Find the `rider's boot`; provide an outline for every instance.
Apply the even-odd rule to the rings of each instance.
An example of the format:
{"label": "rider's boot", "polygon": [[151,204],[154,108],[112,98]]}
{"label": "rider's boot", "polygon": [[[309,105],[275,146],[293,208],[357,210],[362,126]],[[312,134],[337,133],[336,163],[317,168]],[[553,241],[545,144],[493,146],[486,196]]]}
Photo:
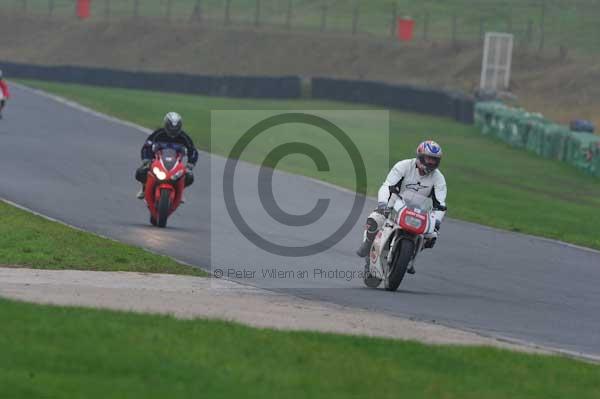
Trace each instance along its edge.
{"label": "rider's boot", "polygon": [[[194,175],[192,171],[193,166],[189,167],[191,166],[188,164],[185,177],[185,182],[184,187],[186,188],[192,185],[194,181]],[[185,189],[183,193],[182,192],[180,203],[182,204],[186,203],[185,193]]]}
{"label": "rider's boot", "polygon": [[378,230],[379,226],[377,222],[373,217],[369,217],[366,223],[364,237],[363,241],[360,247],[356,253],[359,257],[367,257],[369,254],[372,245]]}
{"label": "rider's boot", "polygon": [[136,195],[136,198],[141,200],[145,198],[145,185],[142,185],[141,189],[140,190]]}
{"label": "rider's boot", "polygon": [[407,268],[407,273],[413,275],[416,273],[415,269],[414,265],[415,267],[416,258],[413,258],[410,262]]}
{"label": "rider's boot", "polygon": [[371,247],[373,243],[373,240],[368,240],[370,239],[366,238],[365,239],[359,248],[356,252],[356,254],[360,257],[367,257],[369,254]]}
{"label": "rider's boot", "polygon": [[436,220],[435,225],[435,229],[434,233],[428,236],[426,236],[424,244],[424,249],[431,249],[435,246],[439,232],[440,228],[441,222],[440,220]]}
{"label": "rider's boot", "polygon": [[370,275],[370,259],[367,257],[365,257],[364,274],[366,275]]}
{"label": "rider's boot", "polygon": [[438,236],[437,229],[434,233],[425,237],[424,245],[424,249],[431,249],[435,246],[437,239]]}

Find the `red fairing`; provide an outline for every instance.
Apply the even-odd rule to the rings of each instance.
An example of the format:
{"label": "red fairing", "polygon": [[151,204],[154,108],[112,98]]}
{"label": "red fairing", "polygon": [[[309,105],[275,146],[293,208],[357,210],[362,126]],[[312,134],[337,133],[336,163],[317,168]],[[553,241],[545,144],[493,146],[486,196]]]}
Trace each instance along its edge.
{"label": "red fairing", "polygon": [[[159,217],[157,207],[160,194],[162,190],[169,190],[171,208],[169,210],[169,216],[177,209],[181,202],[185,185],[185,175],[186,169],[181,160],[181,155],[178,155],[178,161],[176,166],[172,170],[167,170],[163,165],[161,159],[162,153],[159,151],[151,165],[147,177],[145,189],[145,199],[151,215],[155,220]],[[155,168],[165,173],[166,179],[160,180],[156,177],[153,172]],[[172,177],[176,175],[181,176],[173,182]]]}
{"label": "red fairing", "polygon": [[9,99],[10,97],[10,91],[8,87],[8,86],[4,80],[0,80],[0,90],[1,90],[4,97],[4,98]]}
{"label": "red fairing", "polygon": [[409,208],[404,208],[406,209],[402,210],[398,218],[398,223],[403,230],[413,234],[418,235],[424,234],[427,229],[428,225],[428,218],[426,214],[417,212]]}

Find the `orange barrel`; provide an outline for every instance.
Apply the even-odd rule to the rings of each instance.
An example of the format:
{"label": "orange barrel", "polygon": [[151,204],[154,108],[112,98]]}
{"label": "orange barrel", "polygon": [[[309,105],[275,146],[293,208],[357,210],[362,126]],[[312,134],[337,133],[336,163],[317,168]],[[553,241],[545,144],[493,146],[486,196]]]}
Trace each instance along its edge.
{"label": "orange barrel", "polygon": [[415,22],[412,18],[408,17],[398,17],[397,22],[397,36],[400,41],[411,41],[413,37],[414,28]]}
{"label": "orange barrel", "polygon": [[77,0],[76,7],[76,14],[78,18],[82,19],[86,19],[90,17],[90,6],[91,0]]}

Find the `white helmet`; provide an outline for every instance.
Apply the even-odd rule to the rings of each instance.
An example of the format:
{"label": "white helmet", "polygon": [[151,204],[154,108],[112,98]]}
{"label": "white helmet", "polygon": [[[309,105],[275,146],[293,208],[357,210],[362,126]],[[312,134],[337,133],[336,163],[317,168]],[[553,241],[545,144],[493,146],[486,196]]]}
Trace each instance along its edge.
{"label": "white helmet", "polygon": [[168,135],[174,138],[180,135],[182,128],[182,118],[178,113],[174,112],[170,112],[165,115],[164,121],[164,128]]}

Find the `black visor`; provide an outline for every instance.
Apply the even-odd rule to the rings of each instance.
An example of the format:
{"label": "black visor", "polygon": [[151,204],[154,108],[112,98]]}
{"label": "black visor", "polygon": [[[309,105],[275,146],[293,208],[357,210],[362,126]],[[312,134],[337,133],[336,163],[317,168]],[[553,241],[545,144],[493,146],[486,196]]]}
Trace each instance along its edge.
{"label": "black visor", "polygon": [[430,173],[439,167],[441,160],[440,158],[430,156],[422,154],[419,157],[419,161],[424,169],[429,173]]}
{"label": "black visor", "polygon": [[168,121],[165,125],[165,129],[166,131],[169,135],[170,136],[174,137],[180,134],[182,125],[181,123],[176,123],[178,124],[174,125],[169,122]]}

